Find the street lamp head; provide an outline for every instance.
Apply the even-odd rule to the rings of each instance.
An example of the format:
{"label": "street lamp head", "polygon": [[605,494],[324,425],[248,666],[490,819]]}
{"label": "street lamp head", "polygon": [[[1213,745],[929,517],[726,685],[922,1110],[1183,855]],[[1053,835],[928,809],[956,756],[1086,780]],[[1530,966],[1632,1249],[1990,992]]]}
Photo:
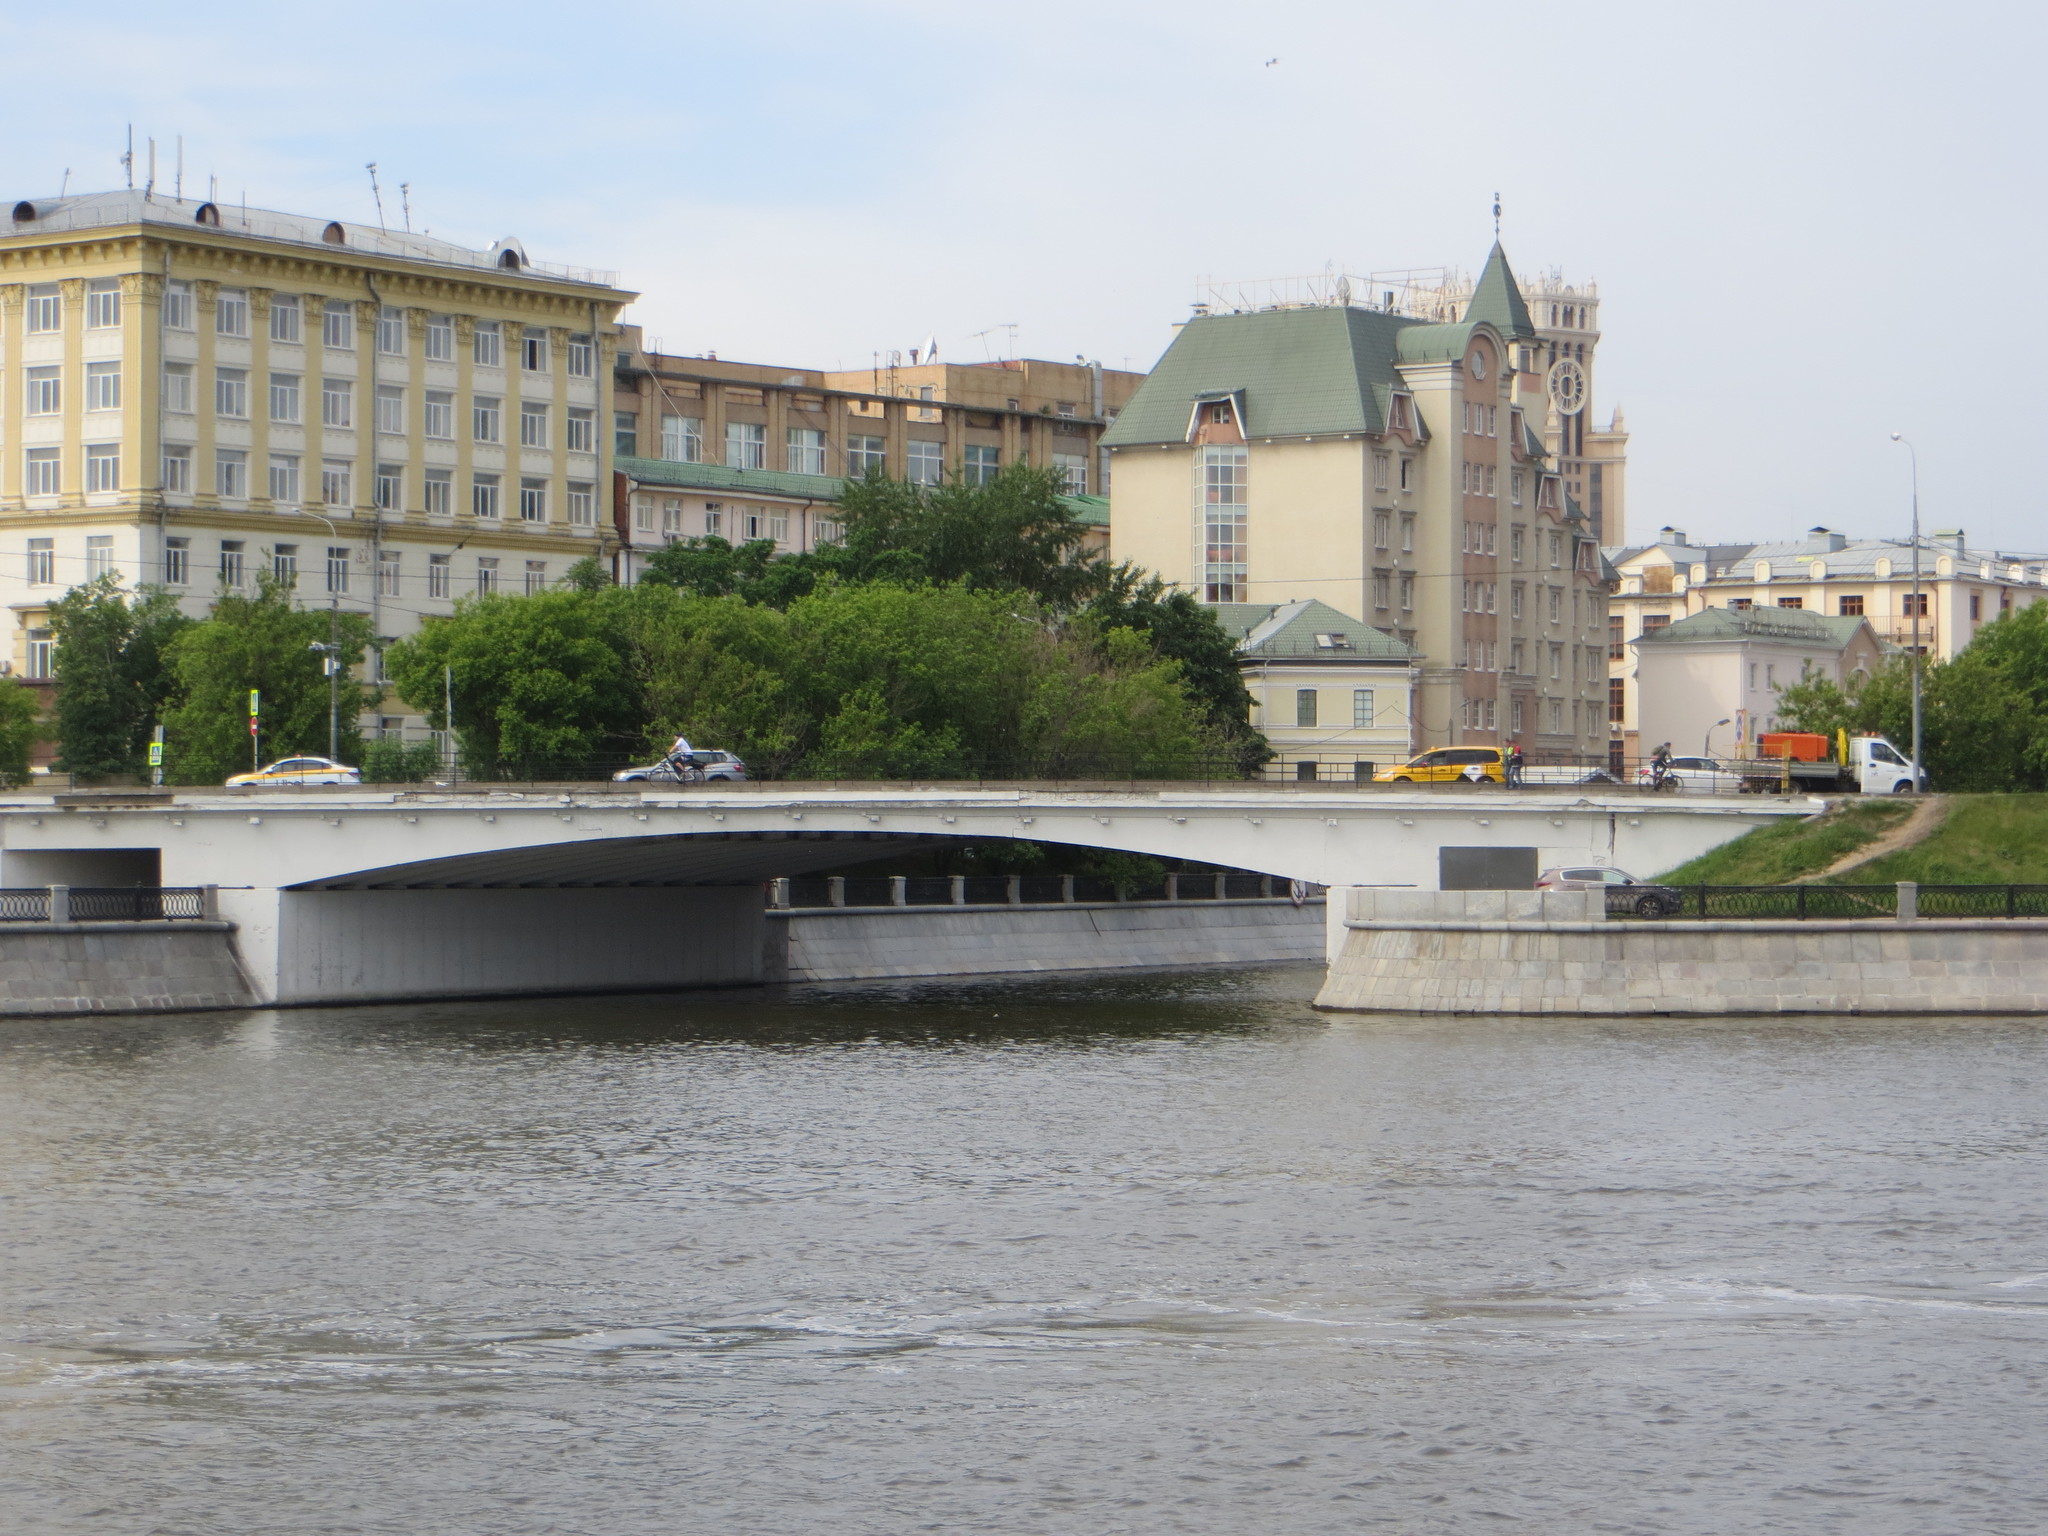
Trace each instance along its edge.
{"label": "street lamp head", "polygon": [[1890,434],[1890,439],[1896,442],[1900,442],[1904,441],[1903,434],[1899,432],[1895,431]]}

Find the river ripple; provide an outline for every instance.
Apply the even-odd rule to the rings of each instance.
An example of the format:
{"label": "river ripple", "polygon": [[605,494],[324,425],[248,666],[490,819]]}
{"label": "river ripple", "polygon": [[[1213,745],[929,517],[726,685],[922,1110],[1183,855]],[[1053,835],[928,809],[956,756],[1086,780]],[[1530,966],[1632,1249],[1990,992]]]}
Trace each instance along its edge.
{"label": "river ripple", "polygon": [[224,1015],[0,1028],[0,1527],[26,1535],[988,1532],[2028,1533],[2048,1528],[2042,1345],[2048,1338],[2048,1031],[2033,1022],[1420,1021],[1316,1016],[1313,971],[1279,971]]}

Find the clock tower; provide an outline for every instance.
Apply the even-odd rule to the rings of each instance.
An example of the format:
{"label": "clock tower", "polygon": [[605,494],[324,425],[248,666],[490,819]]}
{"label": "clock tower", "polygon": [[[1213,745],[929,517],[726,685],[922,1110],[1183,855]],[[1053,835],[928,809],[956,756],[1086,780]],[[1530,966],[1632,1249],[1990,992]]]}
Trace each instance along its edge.
{"label": "clock tower", "polygon": [[1535,332],[1536,364],[1544,377],[1550,405],[1545,446],[1564,481],[1565,492],[1580,506],[1601,545],[1624,543],[1626,433],[1618,407],[1604,429],[1595,422],[1592,409],[1595,361],[1600,334],[1597,283],[1569,284],[1556,268],[1524,284],[1523,291]]}

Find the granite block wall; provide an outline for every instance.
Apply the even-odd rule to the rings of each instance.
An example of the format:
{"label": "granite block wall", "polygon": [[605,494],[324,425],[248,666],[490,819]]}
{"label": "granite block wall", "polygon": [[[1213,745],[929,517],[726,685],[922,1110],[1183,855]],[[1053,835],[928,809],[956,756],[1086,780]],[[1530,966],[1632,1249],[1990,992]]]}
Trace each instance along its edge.
{"label": "granite block wall", "polygon": [[256,1000],[237,961],[228,923],[123,923],[23,924],[0,927],[0,1017],[173,1011],[255,1006]]}

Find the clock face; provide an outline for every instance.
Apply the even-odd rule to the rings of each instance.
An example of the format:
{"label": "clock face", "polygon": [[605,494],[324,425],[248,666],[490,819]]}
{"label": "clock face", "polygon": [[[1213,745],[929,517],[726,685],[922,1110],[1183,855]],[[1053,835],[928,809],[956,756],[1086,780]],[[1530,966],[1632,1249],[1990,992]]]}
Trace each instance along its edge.
{"label": "clock face", "polygon": [[1486,375],[1486,357],[1483,350],[1475,349],[1470,355],[1468,361],[1468,367],[1473,379],[1484,379]]}
{"label": "clock face", "polygon": [[1577,414],[1584,409],[1587,402],[1586,374],[1574,359],[1561,359],[1548,372],[1547,389],[1551,401],[1560,414],[1568,416]]}

